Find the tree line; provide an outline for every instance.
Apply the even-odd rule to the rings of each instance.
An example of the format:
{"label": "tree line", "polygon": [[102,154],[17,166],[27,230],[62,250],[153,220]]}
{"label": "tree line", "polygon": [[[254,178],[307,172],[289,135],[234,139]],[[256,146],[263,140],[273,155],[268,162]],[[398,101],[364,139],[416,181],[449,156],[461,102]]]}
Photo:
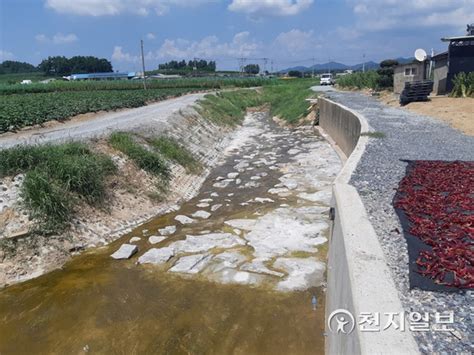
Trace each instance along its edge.
{"label": "tree line", "polygon": [[216,68],[216,61],[196,60],[190,60],[187,62],[184,60],[179,61],[173,60],[162,64],[159,64],[158,68],[159,70],[176,71],[190,71],[195,70],[200,71],[215,72]]}
{"label": "tree line", "polygon": [[42,61],[38,66],[23,62],[15,61],[5,61],[0,64],[0,74],[28,73],[33,72],[42,72],[46,75],[53,76],[63,76],[78,73],[112,72],[113,68],[111,62],[104,58],[99,58],[91,56],[75,56],[67,59],[65,56],[51,56]]}

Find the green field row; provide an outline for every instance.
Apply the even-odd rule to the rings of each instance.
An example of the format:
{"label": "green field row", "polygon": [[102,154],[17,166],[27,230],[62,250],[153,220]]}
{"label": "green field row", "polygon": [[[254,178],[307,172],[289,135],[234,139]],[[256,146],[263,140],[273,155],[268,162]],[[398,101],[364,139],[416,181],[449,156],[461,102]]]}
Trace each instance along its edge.
{"label": "green field row", "polygon": [[193,91],[193,89],[183,88],[172,88],[170,89],[133,90],[84,91],[72,92],[62,92],[27,94],[17,94],[0,96],[0,133],[9,131],[13,131],[23,127],[39,124],[52,120],[63,120],[76,115],[85,113],[101,111],[108,111],[123,108],[131,108],[143,106],[148,102],[162,100],[171,96],[178,96]]}
{"label": "green field row", "polygon": [[[120,90],[143,90],[143,80],[127,80],[105,81],[63,81],[58,80],[48,83],[35,83],[27,85],[15,84],[0,84],[0,95],[55,92],[82,91],[97,91]],[[147,87],[151,89],[190,88],[198,90],[211,89],[216,89],[228,87],[248,87],[259,86],[270,83],[271,79],[257,78],[184,78],[180,79],[147,79]]]}

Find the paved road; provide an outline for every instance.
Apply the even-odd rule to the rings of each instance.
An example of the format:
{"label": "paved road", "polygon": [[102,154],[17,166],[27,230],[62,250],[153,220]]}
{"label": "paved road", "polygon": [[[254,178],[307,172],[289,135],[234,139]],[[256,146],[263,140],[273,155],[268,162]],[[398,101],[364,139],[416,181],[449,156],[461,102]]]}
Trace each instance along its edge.
{"label": "paved road", "polygon": [[7,148],[19,144],[34,144],[52,142],[58,142],[73,139],[81,139],[101,136],[117,130],[131,129],[151,123],[160,122],[165,122],[172,114],[185,107],[193,104],[199,99],[203,97],[206,93],[195,93],[163,101],[134,109],[120,111],[101,114],[94,118],[89,120],[79,121],[74,120],[52,127],[28,130],[17,133],[7,133],[0,136],[0,148]]}
{"label": "paved road", "polygon": [[337,89],[333,86],[327,86],[318,85],[311,87],[311,91],[312,90],[316,92],[326,92],[337,91]]}

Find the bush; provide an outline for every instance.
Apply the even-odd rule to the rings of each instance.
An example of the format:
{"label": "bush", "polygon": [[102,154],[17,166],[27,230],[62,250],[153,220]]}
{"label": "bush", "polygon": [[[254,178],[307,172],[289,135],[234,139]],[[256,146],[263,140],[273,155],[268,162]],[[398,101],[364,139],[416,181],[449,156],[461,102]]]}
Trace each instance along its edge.
{"label": "bush", "polygon": [[337,79],[337,85],[344,88],[352,88],[361,89],[365,88],[376,89],[377,87],[380,76],[376,71],[371,70],[366,72],[356,72],[351,74],[345,75]]}
{"label": "bush", "polygon": [[456,97],[474,97],[474,72],[467,73],[461,72],[454,77],[453,82],[453,89],[449,96]]}

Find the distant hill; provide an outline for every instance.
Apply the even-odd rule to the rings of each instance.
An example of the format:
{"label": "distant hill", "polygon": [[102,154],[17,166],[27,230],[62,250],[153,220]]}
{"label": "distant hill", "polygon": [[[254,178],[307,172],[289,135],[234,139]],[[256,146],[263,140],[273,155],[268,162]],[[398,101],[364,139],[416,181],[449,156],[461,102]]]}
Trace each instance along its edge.
{"label": "distant hill", "polygon": [[[327,62],[329,63],[318,64],[309,67],[303,66],[298,66],[285,69],[281,70],[280,73],[287,73],[292,70],[295,70],[303,72],[310,72],[314,70],[316,72],[324,72],[330,70],[335,70],[339,71],[346,70],[350,70],[359,71],[363,69],[364,63],[361,63],[353,65],[347,65],[342,63],[336,62]],[[378,69],[380,64],[373,61],[368,61],[370,62],[365,62],[365,69],[370,70]],[[396,58],[399,63],[404,64],[412,62],[414,58],[402,58]]]}

